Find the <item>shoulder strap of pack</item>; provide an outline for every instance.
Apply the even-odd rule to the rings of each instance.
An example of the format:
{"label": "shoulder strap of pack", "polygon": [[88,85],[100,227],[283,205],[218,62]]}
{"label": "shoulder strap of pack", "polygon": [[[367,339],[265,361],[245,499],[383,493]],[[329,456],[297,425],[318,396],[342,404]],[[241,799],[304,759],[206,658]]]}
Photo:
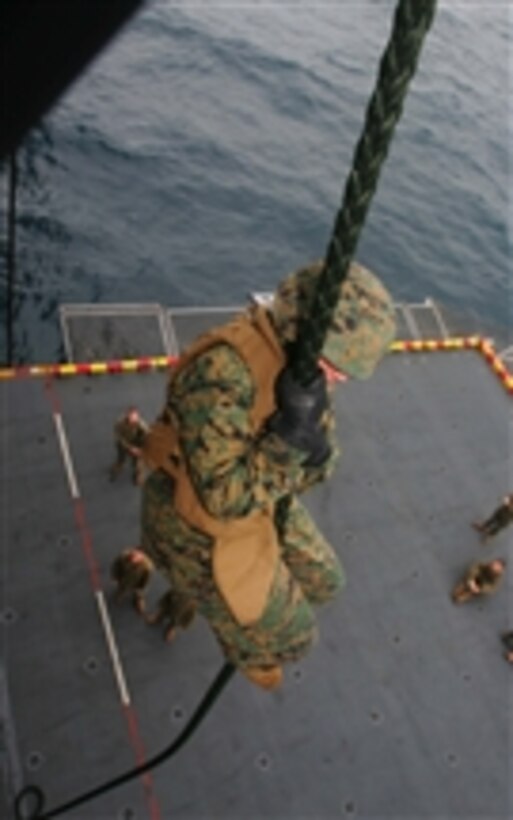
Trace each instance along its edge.
{"label": "shoulder strap of pack", "polygon": [[285,365],[285,354],[265,309],[260,306],[256,306],[225,325],[211,330],[201,336],[181,354],[178,364],[170,380],[172,380],[197,357],[216,345],[224,342],[234,348],[244,361],[251,373],[254,384],[258,386],[250,415],[253,428],[258,429],[262,423],[274,410],[274,382],[278,373]]}

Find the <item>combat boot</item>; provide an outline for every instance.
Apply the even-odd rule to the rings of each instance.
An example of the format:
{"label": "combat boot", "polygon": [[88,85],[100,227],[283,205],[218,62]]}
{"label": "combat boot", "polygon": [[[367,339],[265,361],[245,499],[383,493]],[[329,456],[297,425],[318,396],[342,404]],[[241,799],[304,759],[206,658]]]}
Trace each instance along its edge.
{"label": "combat boot", "polygon": [[276,665],[277,666],[265,667],[249,667],[241,670],[250,681],[260,687],[267,690],[273,690],[277,688],[282,684],[283,678],[283,671],[281,667]]}

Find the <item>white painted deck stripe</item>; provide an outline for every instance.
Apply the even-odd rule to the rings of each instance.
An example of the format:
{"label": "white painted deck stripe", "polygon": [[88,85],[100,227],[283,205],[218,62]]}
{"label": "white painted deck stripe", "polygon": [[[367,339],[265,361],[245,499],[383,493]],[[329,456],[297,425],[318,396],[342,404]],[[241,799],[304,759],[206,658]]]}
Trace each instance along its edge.
{"label": "white painted deck stripe", "polygon": [[130,705],[131,701],[117,646],[110,618],[104,596],[102,591],[98,589],[95,593],[107,641],[115,676],[118,686],[122,703],[126,706]]}
{"label": "white painted deck stripe", "polygon": [[[95,590],[95,594],[111,660],[121,699],[123,705],[128,706],[131,701],[112,626],[104,596],[102,590]],[[80,499],[80,494],[66,434],[61,414],[54,411],[54,419],[59,443],[67,475],[71,495],[74,500]]]}
{"label": "white painted deck stripe", "polygon": [[67,439],[62,418],[60,413],[54,412],[54,419],[59,443],[64,463],[72,498],[76,499],[80,498],[80,495],[76,478],[71,458]]}

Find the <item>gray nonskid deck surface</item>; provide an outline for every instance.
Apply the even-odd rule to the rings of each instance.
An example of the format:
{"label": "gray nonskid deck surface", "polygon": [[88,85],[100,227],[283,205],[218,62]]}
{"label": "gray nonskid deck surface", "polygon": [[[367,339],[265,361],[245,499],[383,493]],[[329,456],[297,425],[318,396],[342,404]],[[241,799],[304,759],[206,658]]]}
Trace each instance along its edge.
{"label": "gray nonskid deck surface", "polygon": [[[499,634],[507,628],[511,581],[484,602],[454,608],[449,599],[450,588],[464,568],[479,557],[506,556],[510,545],[507,533],[482,548],[468,522],[488,514],[511,484],[508,444],[510,399],[475,352],[390,356],[370,382],[342,385],[336,397],[342,457],[333,480],[304,498],[327,538],[334,544],[347,572],[347,589],[335,602],[318,610],[322,640],[302,663],[288,667],[282,691],[262,693],[237,675],[200,728],[176,758],[152,773],[153,790],[162,818],[506,818],[512,809],[507,785],[512,775],[507,716],[512,670],[501,657]],[[23,779],[44,786],[49,808],[137,763],[104,638],[55,433],[51,403],[41,381],[2,384],[2,412],[3,614],[3,653],[14,738]],[[144,751],[149,758],[176,737],[222,664],[222,657],[206,625],[201,620],[169,646],[158,629],[146,627],[132,612],[111,600],[107,568],[116,552],[138,540],[139,492],[124,473],[112,486],[106,472],[113,455],[112,423],[129,403],[137,403],[148,420],[154,418],[162,405],[165,374],[75,378],[54,383],[92,541]],[[138,780],[68,815],[79,818],[144,818],[152,816],[142,782]]]}

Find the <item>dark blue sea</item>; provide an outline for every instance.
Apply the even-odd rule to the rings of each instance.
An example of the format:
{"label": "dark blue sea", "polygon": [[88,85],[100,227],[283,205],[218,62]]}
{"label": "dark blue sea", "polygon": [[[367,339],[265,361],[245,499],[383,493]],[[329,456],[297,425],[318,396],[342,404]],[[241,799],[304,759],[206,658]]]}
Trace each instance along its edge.
{"label": "dark blue sea", "polygon": [[[382,0],[351,2],[177,2],[153,0],[138,13],[27,138],[18,153],[19,170],[15,344],[18,360],[47,360],[59,355],[58,303],[69,302],[158,302],[170,305],[241,305],[250,289],[271,289],[285,273],[325,253],[382,53],[389,36],[395,3]],[[508,246],[508,213],[512,176],[508,157],[511,145],[511,24],[507,2],[469,2],[442,2],[425,45],[358,248],[357,258],[382,276],[397,300],[419,301],[430,295],[457,313],[478,318],[486,332],[505,331],[511,325],[511,264]],[[6,171],[0,178],[2,248],[5,244]],[[1,306],[4,302],[5,259],[0,270]]]}

